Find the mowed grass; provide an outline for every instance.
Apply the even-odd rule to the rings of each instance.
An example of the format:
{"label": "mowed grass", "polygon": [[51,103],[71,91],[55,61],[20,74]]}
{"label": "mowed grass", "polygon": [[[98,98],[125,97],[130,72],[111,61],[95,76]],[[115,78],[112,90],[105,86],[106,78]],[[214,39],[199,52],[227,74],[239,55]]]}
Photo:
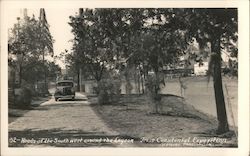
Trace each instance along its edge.
{"label": "mowed grass", "polygon": [[[139,141],[143,138],[155,139],[158,138],[164,139],[175,138],[192,138],[197,137],[205,139],[208,139],[213,137],[224,138],[226,137],[227,141],[226,143],[221,144],[213,143],[212,147],[237,147],[237,140],[232,133],[224,135],[216,135],[215,132],[217,125],[215,118],[207,116],[207,115],[197,110],[192,106],[187,103],[181,98],[177,96],[169,95],[165,95],[162,100],[163,110],[162,114],[158,114],[152,113],[152,104],[149,99],[147,95],[123,95],[118,103],[115,103],[111,105],[92,105],[95,111],[110,128],[116,131],[121,135],[139,139],[137,146],[162,146],[162,144],[143,144]],[[205,144],[191,144],[193,146],[209,146]],[[191,146],[181,143],[176,146]]]}
{"label": "mowed grass", "polygon": [[[198,110],[202,112],[212,116],[217,117],[216,110],[216,106],[214,93],[213,80],[211,77],[209,82],[207,78],[208,77],[202,76],[204,77],[192,77],[182,78],[183,81],[186,86],[184,97],[187,103],[193,106]],[[223,87],[224,95],[226,106],[227,111],[228,121],[231,126],[236,126],[237,128],[238,122],[238,80],[236,79],[232,79],[227,77],[223,77]],[[166,84],[162,89],[162,93],[165,94],[172,94],[181,96],[179,79],[168,79],[166,80]],[[226,88],[227,90],[229,92],[226,92]]]}

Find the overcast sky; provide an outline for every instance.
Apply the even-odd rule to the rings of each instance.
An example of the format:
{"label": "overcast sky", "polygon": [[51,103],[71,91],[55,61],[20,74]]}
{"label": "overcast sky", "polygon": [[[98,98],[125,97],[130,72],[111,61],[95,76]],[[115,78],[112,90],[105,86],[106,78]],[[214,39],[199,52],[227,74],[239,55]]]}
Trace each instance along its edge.
{"label": "overcast sky", "polygon": [[[45,8],[45,9],[47,20],[50,26],[50,31],[55,41],[53,45],[54,47],[54,55],[59,55],[62,51],[66,50],[64,49],[70,50],[72,46],[72,43],[68,41],[72,39],[73,39],[74,35],[71,32],[71,28],[68,23],[69,21],[69,16],[74,15],[78,12],[78,9],[57,9]],[[8,17],[8,27],[11,28],[13,27],[14,23],[17,23],[17,17],[23,17],[23,13],[22,9],[14,9],[9,12]],[[36,18],[37,20],[39,16],[39,9],[28,9],[28,16],[32,16],[34,14]],[[64,67],[62,63],[63,62],[56,62],[62,67]]]}

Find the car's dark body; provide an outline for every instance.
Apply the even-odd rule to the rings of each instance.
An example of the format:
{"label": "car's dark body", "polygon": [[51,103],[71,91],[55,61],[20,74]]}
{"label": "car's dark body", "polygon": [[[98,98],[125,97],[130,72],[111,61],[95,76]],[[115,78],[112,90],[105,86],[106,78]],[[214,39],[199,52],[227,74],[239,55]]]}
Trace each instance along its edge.
{"label": "car's dark body", "polygon": [[54,97],[56,101],[60,98],[61,99],[74,99],[75,97],[74,82],[70,80],[61,80],[63,81],[58,81],[56,84],[56,89],[54,95]]}

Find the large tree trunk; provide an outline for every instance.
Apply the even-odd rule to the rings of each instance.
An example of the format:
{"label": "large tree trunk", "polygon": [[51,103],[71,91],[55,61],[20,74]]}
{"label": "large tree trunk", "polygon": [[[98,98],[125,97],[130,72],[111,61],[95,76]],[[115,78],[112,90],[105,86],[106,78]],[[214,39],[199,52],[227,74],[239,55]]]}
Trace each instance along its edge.
{"label": "large tree trunk", "polygon": [[160,81],[158,68],[156,69],[155,70],[155,79],[156,83],[155,81],[154,92],[154,98],[155,106],[155,110],[157,114],[161,114],[162,110],[161,100],[161,96],[159,92],[160,92]]}
{"label": "large tree trunk", "polygon": [[214,40],[211,45],[211,49],[213,53],[212,55],[214,55],[214,66],[213,81],[215,97],[217,113],[218,125],[217,133],[220,134],[224,133],[229,131],[227,117],[223,90],[221,72],[221,54],[220,49],[221,51],[220,44],[220,40],[219,38],[215,40]]}

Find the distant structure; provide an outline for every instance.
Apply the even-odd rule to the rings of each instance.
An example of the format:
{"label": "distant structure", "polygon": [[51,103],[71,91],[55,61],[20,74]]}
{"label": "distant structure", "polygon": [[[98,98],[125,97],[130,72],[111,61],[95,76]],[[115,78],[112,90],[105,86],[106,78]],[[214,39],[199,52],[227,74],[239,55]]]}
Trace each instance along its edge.
{"label": "distant structure", "polygon": [[208,68],[208,62],[203,62],[201,63],[195,63],[194,66],[194,74],[197,76],[203,76],[207,74]]}

